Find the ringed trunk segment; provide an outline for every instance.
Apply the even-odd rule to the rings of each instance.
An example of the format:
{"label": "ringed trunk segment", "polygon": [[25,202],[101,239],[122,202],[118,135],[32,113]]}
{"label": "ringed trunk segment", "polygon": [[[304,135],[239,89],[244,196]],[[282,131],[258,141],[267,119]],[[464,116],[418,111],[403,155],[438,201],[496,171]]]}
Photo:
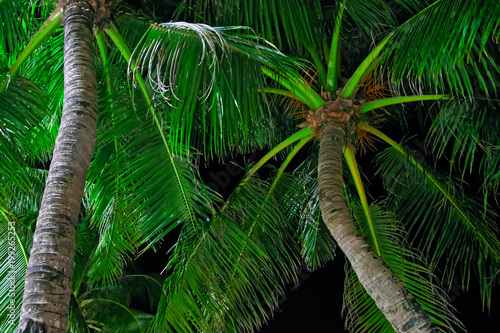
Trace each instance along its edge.
{"label": "ringed trunk segment", "polygon": [[76,228],[85,182],[95,143],[97,118],[97,96],[93,46],[93,35],[94,9],[87,0],[66,1],[67,5],[64,26],[64,78],[65,84],[62,117],[42,201],[25,279],[25,288],[18,332],[67,332],[69,305],[71,300],[74,255],[76,246]]}
{"label": "ringed trunk segment", "polygon": [[411,333],[422,332],[432,332],[432,323],[429,317],[416,300],[405,288],[403,284],[374,252],[370,250],[369,246],[363,238],[359,236],[352,219],[345,199],[342,166],[343,149],[346,138],[346,123],[338,118],[324,122],[321,127],[320,147],[318,169],[319,200],[322,217],[332,235],[352,266],[364,288],[397,332]]}

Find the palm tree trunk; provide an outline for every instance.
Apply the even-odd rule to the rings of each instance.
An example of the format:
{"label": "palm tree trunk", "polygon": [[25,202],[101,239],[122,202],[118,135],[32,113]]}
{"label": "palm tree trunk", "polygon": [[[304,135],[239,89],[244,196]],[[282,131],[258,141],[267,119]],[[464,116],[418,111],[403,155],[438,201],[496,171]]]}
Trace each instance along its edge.
{"label": "palm tree trunk", "polygon": [[26,273],[24,293],[18,332],[67,332],[70,299],[71,295],[76,233],[76,227],[87,174],[92,155],[96,135],[97,111],[97,97],[93,47],[93,35],[94,9],[86,0],[65,0],[67,4],[64,25],[64,76],[65,84],[62,117],[39,214],[30,257]]}
{"label": "palm tree trunk", "polygon": [[346,256],[357,275],[360,282],[369,294],[397,332],[431,332],[433,323],[411,294],[406,291],[402,283],[383,262],[376,254],[371,251],[365,240],[357,235],[357,231],[351,217],[345,200],[342,167],[342,150],[345,140],[345,124],[335,121],[329,121],[323,125],[321,136],[318,173],[320,207],[323,219],[337,243]]}

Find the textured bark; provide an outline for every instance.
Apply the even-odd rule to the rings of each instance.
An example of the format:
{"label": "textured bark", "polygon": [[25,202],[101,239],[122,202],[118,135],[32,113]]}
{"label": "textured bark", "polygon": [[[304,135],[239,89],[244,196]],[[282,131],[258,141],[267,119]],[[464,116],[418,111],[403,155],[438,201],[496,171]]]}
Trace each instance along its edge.
{"label": "textured bark", "polygon": [[25,280],[25,288],[18,332],[67,332],[70,299],[71,295],[76,233],[76,227],[87,174],[92,155],[96,134],[97,112],[97,97],[93,45],[93,32],[94,10],[90,4],[82,0],[68,1],[64,24],[64,80],[65,84],[62,117],[59,132],[57,137],[37,223]]}
{"label": "textured bark", "polygon": [[428,316],[411,294],[407,292],[403,284],[374,252],[370,251],[369,246],[363,238],[359,237],[345,201],[342,167],[342,150],[345,139],[344,122],[330,121],[323,125],[320,144],[319,162],[318,171],[320,209],[324,220],[336,242],[346,256],[357,275],[360,282],[369,294],[397,332],[432,332],[432,322]]}

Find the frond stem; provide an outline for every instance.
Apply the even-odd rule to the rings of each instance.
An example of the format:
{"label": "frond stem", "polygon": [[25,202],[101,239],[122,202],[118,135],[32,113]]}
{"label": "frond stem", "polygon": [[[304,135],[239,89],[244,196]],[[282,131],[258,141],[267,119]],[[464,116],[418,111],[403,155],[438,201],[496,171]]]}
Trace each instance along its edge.
{"label": "frond stem", "polygon": [[279,75],[271,70],[267,68],[263,67],[262,69],[263,73],[272,79],[276,82],[282,85],[287,89],[298,96],[304,103],[314,110],[318,108],[324,104],[324,100],[305,82],[301,79],[300,81],[291,77],[287,78]]}
{"label": "frond stem", "polygon": [[375,249],[374,249],[378,256],[381,256],[381,251],[378,242],[377,235],[376,235],[369,204],[367,198],[366,193],[364,189],[361,177],[355,157],[354,151],[349,146],[345,146],[343,150],[346,161],[354,181],[363,209],[364,213],[366,217],[373,240]]}
{"label": "frond stem", "polygon": [[326,86],[327,82],[327,73],[325,68],[320,58],[316,52],[313,48],[309,48],[308,50],[310,55],[313,60],[315,66],[321,81],[322,86]]}
{"label": "frond stem", "polygon": [[300,98],[295,94],[288,90],[276,88],[271,88],[267,87],[260,90],[261,92],[266,93],[280,95],[298,100],[298,101],[302,102],[302,99]]}
{"label": "frond stem", "polygon": [[330,56],[328,66],[328,70],[326,86],[326,91],[331,92],[335,91],[337,87],[337,77],[339,76],[340,66],[338,66],[340,58],[340,32],[342,24],[343,16],[345,8],[344,0],[340,5],[340,9],[338,15],[335,20],[335,26],[332,38],[331,46],[330,51]]}
{"label": "frond stem", "polygon": [[390,34],[366,57],[356,70],[354,74],[353,74],[344,88],[341,94],[342,98],[352,99],[356,91],[357,86],[359,85],[367,70],[371,65],[377,58],[380,53],[392,36],[392,34]]}
{"label": "frond stem", "polygon": [[413,96],[405,96],[389,98],[382,99],[373,101],[366,103],[361,106],[360,111],[362,113],[379,108],[384,107],[391,105],[400,104],[410,102],[418,101],[435,100],[448,99],[447,95],[417,95]]}
{"label": "frond stem", "polygon": [[243,186],[253,175],[258,169],[263,166],[266,162],[277,154],[282,150],[297,141],[314,134],[309,126],[295,133],[280,143],[276,146],[274,148],[258,161],[256,165],[249,171],[247,175],[242,181],[239,186]]}
{"label": "frond stem", "polygon": [[306,144],[313,138],[314,138],[314,134],[311,134],[301,139],[289,154],[281,165],[279,169],[275,179],[270,188],[269,193],[273,191],[282,175],[287,167],[291,161],[295,156],[304,146]]}

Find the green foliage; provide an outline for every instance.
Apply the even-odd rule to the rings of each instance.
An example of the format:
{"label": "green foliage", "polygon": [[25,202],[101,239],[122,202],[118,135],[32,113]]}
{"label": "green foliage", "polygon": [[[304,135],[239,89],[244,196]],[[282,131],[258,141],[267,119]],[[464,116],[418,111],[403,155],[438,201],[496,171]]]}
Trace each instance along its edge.
{"label": "green foliage", "polygon": [[494,105],[481,103],[453,102],[442,105],[433,120],[429,135],[433,142],[432,148],[435,152],[437,158],[447,157],[450,162],[450,169],[458,171],[462,176],[471,175],[479,176],[483,183],[481,187],[484,193],[484,208],[486,212],[489,198],[488,194],[492,194],[496,199],[500,182],[500,136],[498,130],[500,123],[500,117],[497,109]]}
{"label": "green foliage", "polygon": [[261,92],[267,84],[261,73],[261,65],[272,68],[284,73],[291,72],[293,67],[300,64],[294,60],[286,57],[275,49],[269,48],[266,42],[247,32],[239,32],[243,27],[231,27],[215,28],[202,24],[192,24],[181,22],[173,22],[152,26],[135,49],[133,56],[141,70],[148,77],[154,92],[161,95],[167,103],[169,132],[174,152],[182,153],[188,151],[190,146],[199,147],[205,156],[210,158],[230,151],[245,152],[254,147],[260,148],[273,142],[274,123]]}
{"label": "green foliage", "polygon": [[320,1],[314,0],[310,1],[304,0],[271,0],[267,1],[253,0],[233,1],[185,0],[178,9],[177,19],[187,20],[194,18],[196,22],[201,22],[216,26],[247,26],[252,28],[256,34],[276,45],[281,50],[285,45],[292,48],[297,47],[301,49],[305,47],[315,47],[321,32],[321,22],[322,10]]}
{"label": "green foliage", "polygon": [[0,77],[0,82],[5,84],[5,89],[0,94],[0,153],[2,157],[0,160],[0,167],[3,172],[0,178],[0,183],[5,194],[12,195],[11,188],[6,184],[12,181],[16,184],[22,183],[25,188],[29,188],[30,184],[27,176],[23,171],[26,167],[26,159],[32,160],[40,156],[40,151],[44,144],[44,127],[40,125],[46,115],[45,110],[45,104],[46,100],[43,91],[27,79],[18,77],[12,78],[5,74]]}
{"label": "green foliage", "polygon": [[[485,101],[440,103],[437,115],[424,107],[418,111],[432,119],[431,135],[437,159],[450,156],[452,173],[456,167],[464,180],[470,173],[482,179],[483,200],[470,197],[461,181],[427,166],[408,151],[391,147],[379,155],[378,174],[384,179],[388,197],[384,204],[372,204],[368,211],[375,229],[368,233],[366,215],[359,210],[348,174],[344,175],[349,206],[362,235],[373,245],[376,237],[383,259],[443,331],[460,327],[435,281],[450,281],[458,273],[465,285],[477,273],[484,302],[490,306],[492,289],[498,282],[500,250],[495,214],[489,204],[500,183],[497,124],[499,67],[497,63],[500,8],[497,0],[477,1],[454,0],[426,1],[339,0],[323,8],[317,0],[223,1],[190,0],[161,3],[168,11],[157,11],[153,1],[142,1],[149,8],[138,10],[122,1],[115,4],[112,21],[134,53],[132,62],[126,64],[120,51],[105,38],[103,54],[108,54],[107,68],[98,63],[100,110],[98,138],[88,178],[78,236],[70,320],[71,331],[136,332],[252,331],[270,319],[287,282],[293,282],[303,262],[312,271],[334,258],[335,244],[320,216],[315,152],[307,152],[306,161],[292,173],[283,173],[275,187],[254,177],[244,183],[219,208],[220,198],[202,183],[197,167],[202,156],[207,161],[276,145],[294,130],[294,120],[282,121],[282,107],[270,96],[273,91],[306,103],[305,112],[321,106],[325,94],[304,60],[288,57],[280,51],[305,57],[308,51],[321,76],[334,69],[334,80],[341,81],[342,59],[352,57],[349,40],[352,36],[381,41],[353,77],[347,95],[354,95],[367,74],[377,66],[392,79],[395,93],[415,90],[460,95],[472,99],[480,95]],[[20,72],[27,78],[2,76],[0,91],[0,256],[5,262],[9,254],[8,222],[15,222],[16,308],[19,312],[23,276],[46,173],[58,127],[63,94],[63,34],[60,28],[21,63]],[[52,1],[0,1],[0,61],[4,67],[11,66],[53,8]],[[351,271],[346,278],[345,315],[352,332],[389,332],[393,331]],[[167,234],[180,231],[167,266],[167,277],[126,274],[124,268],[135,255],[159,246]],[[6,312],[8,301],[8,264],[0,268],[0,330],[6,331]],[[322,62],[329,57],[330,36],[338,16],[339,34],[337,48],[346,54],[325,66]],[[148,313],[132,308],[132,300],[147,294]],[[399,27],[392,7],[414,15]],[[186,20],[150,25],[158,16]],[[149,84],[137,90],[138,74],[146,77]],[[291,92],[273,88],[279,84]],[[337,15],[342,5],[344,16]]]}
{"label": "green foliage", "polygon": [[389,208],[397,213],[398,219],[402,220],[412,236],[413,244],[428,258],[431,271],[438,267],[444,267],[442,275],[443,281],[453,281],[455,274],[459,275],[464,285],[468,285],[472,276],[477,273],[483,300],[490,306],[492,287],[499,282],[497,275],[500,263],[500,242],[497,237],[496,216],[491,209],[483,213],[481,202],[464,193],[449,177],[441,175],[428,168],[421,167],[422,164],[409,160],[410,152],[404,155],[392,148],[388,148],[379,155],[380,166],[378,171],[382,176],[389,193],[388,200]]}
{"label": "green foliage", "polygon": [[259,327],[270,317],[271,311],[277,307],[278,297],[284,292],[283,283],[295,279],[298,265],[298,248],[288,241],[294,231],[288,220],[275,209],[274,198],[267,195],[268,186],[260,180],[253,178],[231,196],[217,214],[204,225],[195,230],[189,225],[185,225],[167,268],[173,270],[164,284],[164,291],[167,297],[161,300],[154,327],[150,327],[150,332],[160,330],[193,332],[197,330],[207,332],[215,331],[234,332],[252,331],[254,327]]}
{"label": "green foliage", "polygon": [[301,170],[297,170],[294,177],[288,174],[284,174],[276,190],[280,205],[280,209],[287,217],[288,221],[298,221],[296,236],[301,249],[301,257],[304,263],[309,270],[313,271],[325,265],[334,258],[335,254],[336,245],[328,229],[322,220],[319,205],[317,171],[317,165],[313,159],[310,159],[302,165]]}
{"label": "green foliage", "polygon": [[397,28],[385,53],[385,57],[390,57],[386,67],[395,81],[400,82],[408,75],[415,82],[414,86],[425,86],[434,91],[446,91],[448,88],[451,92],[471,98],[477,94],[475,87],[479,86],[483,91],[488,91],[487,85],[495,86],[500,71],[495,59],[499,49],[491,41],[498,43],[498,39],[500,31],[500,5],[498,1],[441,0],[434,2]]}

